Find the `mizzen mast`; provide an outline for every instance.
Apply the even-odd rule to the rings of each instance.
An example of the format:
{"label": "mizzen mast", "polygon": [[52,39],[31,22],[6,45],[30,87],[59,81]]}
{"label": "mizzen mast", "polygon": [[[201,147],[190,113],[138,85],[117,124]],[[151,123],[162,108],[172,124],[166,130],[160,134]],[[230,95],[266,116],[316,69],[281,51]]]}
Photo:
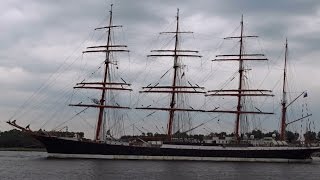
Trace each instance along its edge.
{"label": "mizzen mast", "polygon": [[283,76],[283,83],[282,92],[281,111],[280,138],[281,141],[285,141],[286,139],[286,130],[287,126],[291,124],[302,120],[308,117],[312,116],[312,114],[303,115],[303,116],[299,118],[294,120],[288,121],[287,116],[287,110],[289,106],[290,106],[297,100],[301,97],[305,98],[306,96],[307,98],[307,93],[308,92],[304,91],[301,93],[295,98],[290,102],[287,97],[287,73],[288,53],[288,42],[286,38],[285,49],[285,58]]}
{"label": "mizzen mast", "polygon": [[88,50],[82,52],[85,53],[105,53],[104,70],[102,82],[85,82],[77,83],[74,89],[92,89],[101,90],[101,96],[99,101],[93,101],[95,104],[82,104],[82,102],[75,104],[69,104],[70,106],[87,107],[99,108],[96,130],[95,137],[95,141],[103,140],[105,135],[104,130],[103,122],[105,117],[104,113],[106,108],[121,109],[131,109],[128,107],[117,105],[110,105],[106,104],[106,93],[109,91],[133,91],[130,87],[132,85],[125,82],[114,82],[111,77],[112,70],[113,66],[117,65],[116,61],[112,60],[112,53],[119,52],[130,52],[126,49],[127,45],[118,45],[112,44],[113,40],[112,39],[112,32],[114,28],[123,27],[120,25],[113,25],[113,17],[112,4],[111,4],[109,21],[107,26],[96,28],[95,30],[107,30],[107,39],[106,45],[102,45],[94,46],[87,47]]}
{"label": "mizzen mast", "polygon": [[228,113],[232,113],[236,114],[235,127],[235,135],[239,140],[240,134],[240,124],[243,114],[273,114],[273,113],[258,111],[248,111],[244,110],[245,100],[244,102],[244,97],[253,96],[274,96],[271,94],[272,90],[254,89],[245,89],[243,85],[247,82],[244,74],[246,70],[244,65],[245,61],[264,61],[269,60],[262,54],[245,53],[244,44],[244,39],[251,38],[256,38],[259,36],[244,35],[244,30],[243,17],[242,15],[240,25],[240,36],[234,36],[223,38],[226,39],[239,39],[239,54],[229,54],[217,55],[215,59],[211,61],[239,61],[239,70],[238,68],[239,78],[238,89],[234,89],[222,90],[224,89],[216,90],[212,90],[207,92],[209,93],[205,96],[237,96],[237,111],[227,110],[219,110],[216,107],[214,110],[210,110],[207,112]]}
{"label": "mizzen mast", "polygon": [[282,97],[282,101],[281,103],[282,109],[281,122],[280,139],[282,141],[286,140],[285,139],[286,121],[287,99],[286,93],[287,95],[286,88],[286,81],[287,79],[286,74],[287,68],[288,44],[287,40],[286,38],[285,49],[285,60],[284,64],[283,79]]}
{"label": "mizzen mast", "polygon": [[205,88],[195,85],[181,85],[180,83],[181,77],[185,75],[180,73],[180,71],[183,67],[181,57],[195,57],[200,58],[203,56],[197,55],[198,51],[190,50],[183,50],[179,48],[180,41],[179,37],[181,34],[194,33],[187,31],[180,31],[179,22],[179,9],[177,9],[176,23],[176,27],[175,31],[169,32],[162,32],[159,34],[174,34],[175,41],[174,45],[174,49],[160,50],[153,50],[150,52],[156,52],[157,54],[148,55],[148,57],[173,57],[173,73],[172,82],[171,86],[161,86],[157,84],[153,86],[149,86],[143,87],[143,91],[140,91],[140,93],[167,93],[171,94],[170,99],[170,103],[168,108],[164,107],[139,107],[135,109],[157,110],[164,111],[168,111],[169,115],[167,127],[167,132],[168,140],[172,140],[172,135],[176,132],[173,132],[173,126],[175,114],[176,111],[184,111],[188,112],[192,111],[196,112],[200,112],[204,111],[191,108],[190,109],[186,108],[180,108],[176,105],[179,104],[177,96],[180,94],[205,93],[203,90]]}

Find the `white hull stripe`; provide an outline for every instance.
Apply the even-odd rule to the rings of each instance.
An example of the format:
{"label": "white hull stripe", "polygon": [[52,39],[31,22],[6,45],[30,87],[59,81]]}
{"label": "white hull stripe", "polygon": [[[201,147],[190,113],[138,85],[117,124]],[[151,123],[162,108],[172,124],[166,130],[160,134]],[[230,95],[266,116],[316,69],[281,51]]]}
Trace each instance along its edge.
{"label": "white hull stripe", "polygon": [[97,159],[102,159],[123,160],[172,160],[193,161],[222,161],[243,162],[285,162],[289,163],[290,162],[294,162],[307,163],[312,161],[312,159],[291,159],[269,158],[245,158],[223,157],[197,157],[175,156],[149,156],[127,155],[102,155],[80,154],[68,154],[52,153],[48,153],[48,157],[57,158],[66,158]]}

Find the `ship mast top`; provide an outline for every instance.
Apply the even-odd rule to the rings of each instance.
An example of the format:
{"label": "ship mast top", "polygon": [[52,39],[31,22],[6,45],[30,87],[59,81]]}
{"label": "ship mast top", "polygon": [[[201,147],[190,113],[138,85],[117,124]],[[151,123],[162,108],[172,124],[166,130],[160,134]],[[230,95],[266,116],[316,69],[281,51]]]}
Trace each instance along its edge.
{"label": "ship mast top", "polygon": [[182,61],[181,57],[195,57],[200,58],[203,56],[197,55],[198,51],[192,50],[184,50],[180,49],[179,44],[180,39],[179,38],[180,34],[193,33],[188,31],[180,31],[179,22],[180,21],[179,16],[179,9],[177,9],[176,22],[176,26],[175,31],[169,32],[162,32],[159,34],[174,34],[175,41],[174,44],[174,49],[157,50],[153,50],[150,52],[156,52],[157,54],[148,55],[148,57],[172,57],[174,62],[173,63],[173,74],[171,87],[170,85],[162,86],[158,84],[155,85],[143,87],[144,90],[139,93],[166,93],[171,94],[169,107],[139,107],[135,109],[157,110],[164,111],[169,111],[169,117],[167,127],[167,132],[168,140],[170,141],[175,133],[173,129],[174,120],[176,111],[183,112],[183,111],[190,112],[192,111],[197,112],[201,112],[204,110],[201,110],[190,108],[179,107],[180,102],[178,97],[182,94],[201,93],[206,93],[203,91],[204,87],[196,86],[190,84],[188,85],[181,85],[181,79],[184,74],[185,73],[181,73],[182,65]]}
{"label": "ship mast top", "polygon": [[238,68],[239,78],[238,89],[232,89],[222,90],[224,89],[216,90],[212,90],[207,92],[209,93],[205,96],[237,96],[237,111],[227,110],[217,110],[218,108],[213,109],[215,110],[210,110],[207,112],[228,113],[232,113],[236,114],[235,129],[235,135],[239,140],[240,136],[240,125],[244,114],[273,114],[273,113],[258,111],[245,111],[244,106],[245,102],[244,97],[253,96],[274,96],[271,94],[271,90],[255,89],[244,89],[244,84],[246,83],[246,79],[244,75],[245,71],[244,66],[245,61],[264,61],[269,60],[263,56],[265,54],[259,54],[245,53],[244,46],[244,39],[249,38],[255,38],[259,36],[244,35],[244,30],[243,15],[240,22],[240,36],[234,36],[223,38],[226,39],[239,39],[239,54],[229,54],[217,55],[215,59],[211,61],[239,61],[239,70]]}
{"label": "ship mast top", "polygon": [[117,65],[117,62],[115,62],[111,59],[112,53],[119,52],[130,52],[124,48],[128,47],[125,45],[118,45],[112,44],[112,29],[122,27],[121,25],[113,25],[113,12],[112,10],[113,4],[111,4],[109,20],[108,25],[103,27],[96,28],[95,30],[107,30],[107,34],[106,45],[92,46],[86,48],[90,50],[83,51],[83,53],[105,53],[104,70],[102,82],[82,82],[76,84],[75,89],[95,89],[101,91],[101,96],[99,101],[92,104],[82,104],[82,102],[77,104],[70,104],[70,106],[87,107],[85,108],[91,107],[100,109],[99,110],[95,136],[95,140],[98,141],[104,140],[105,136],[104,118],[104,114],[105,108],[124,109],[131,109],[128,107],[117,105],[110,105],[106,104],[106,95],[107,91],[132,91],[132,89],[128,86],[132,85],[125,82],[116,82],[112,80],[112,69],[114,65]]}

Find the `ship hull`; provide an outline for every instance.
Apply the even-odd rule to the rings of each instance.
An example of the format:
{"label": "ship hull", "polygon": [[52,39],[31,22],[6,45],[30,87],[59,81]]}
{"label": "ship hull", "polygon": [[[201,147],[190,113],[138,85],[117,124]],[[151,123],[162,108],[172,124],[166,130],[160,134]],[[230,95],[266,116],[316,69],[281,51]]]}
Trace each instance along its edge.
{"label": "ship hull", "polygon": [[92,141],[85,141],[69,140],[60,138],[37,135],[33,135],[33,137],[39,140],[46,148],[49,157],[62,158],[87,158],[110,159],[160,160],[187,160],[210,161],[243,161],[266,162],[311,162],[311,154],[320,150],[320,148],[302,147],[232,147],[210,146],[199,146],[177,145],[163,145],[160,147],[146,147],[100,143]]}

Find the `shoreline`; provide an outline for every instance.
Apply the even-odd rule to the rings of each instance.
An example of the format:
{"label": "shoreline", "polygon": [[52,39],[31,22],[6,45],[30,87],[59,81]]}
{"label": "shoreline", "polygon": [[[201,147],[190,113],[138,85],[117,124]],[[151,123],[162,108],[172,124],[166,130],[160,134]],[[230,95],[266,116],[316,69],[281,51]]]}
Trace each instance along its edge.
{"label": "shoreline", "polygon": [[29,151],[42,152],[46,152],[46,149],[44,148],[32,148],[16,147],[10,147],[6,148],[0,148],[0,151]]}

